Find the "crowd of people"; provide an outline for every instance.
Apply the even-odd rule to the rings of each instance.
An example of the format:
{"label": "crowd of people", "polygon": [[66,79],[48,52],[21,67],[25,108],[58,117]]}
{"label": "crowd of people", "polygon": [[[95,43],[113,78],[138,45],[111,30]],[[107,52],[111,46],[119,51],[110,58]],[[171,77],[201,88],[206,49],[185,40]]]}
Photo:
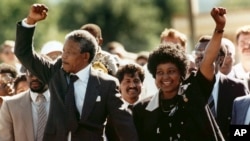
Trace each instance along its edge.
{"label": "crowd of people", "polygon": [[[202,35],[195,46],[192,54],[187,53],[187,36],[174,28],[164,29],[159,37],[159,44],[154,50],[147,52],[143,51],[138,54],[126,51],[125,47],[119,42],[113,41],[107,44],[107,51],[102,48],[103,39],[101,29],[98,24],[88,23],[67,34],[64,43],[54,40],[49,41],[43,45],[40,52],[35,51],[33,45],[33,39],[37,23],[46,19],[48,12],[48,7],[43,4],[32,4],[27,17],[17,23],[16,41],[6,40],[0,47],[0,135],[0,141],[129,141],[209,141],[230,141],[230,125],[250,125],[250,98],[249,94],[250,84],[250,26],[241,26],[236,33],[236,44],[223,36],[226,23],[226,9],[221,7],[213,8],[210,13],[215,25],[214,29],[211,29],[211,35]],[[236,49],[239,54],[239,61],[236,65]]]}

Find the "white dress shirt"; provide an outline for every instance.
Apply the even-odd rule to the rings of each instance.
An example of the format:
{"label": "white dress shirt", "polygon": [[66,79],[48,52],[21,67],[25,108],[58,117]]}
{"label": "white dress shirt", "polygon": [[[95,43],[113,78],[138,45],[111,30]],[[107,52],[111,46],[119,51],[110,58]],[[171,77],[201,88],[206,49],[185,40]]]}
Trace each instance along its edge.
{"label": "white dress shirt", "polygon": [[78,111],[81,117],[82,112],[83,104],[84,106],[85,95],[86,91],[89,78],[91,65],[88,65],[88,66],[76,73],[76,75],[77,75],[79,79],[75,81],[74,85],[75,97],[76,106]]}
{"label": "white dress shirt", "polygon": [[214,100],[215,112],[217,113],[218,98],[219,86],[219,81],[221,73],[222,72],[219,72],[215,75],[216,79],[216,80],[213,87],[212,94]]}
{"label": "white dress shirt", "polygon": [[[37,97],[40,94],[30,91],[31,101],[32,110],[33,126],[35,138],[37,135],[36,136],[37,132],[37,124],[36,124],[38,121],[38,106],[39,102],[36,101]],[[50,95],[49,90],[47,90],[42,94],[45,96],[46,102],[45,101],[47,116],[49,112],[50,102]]]}

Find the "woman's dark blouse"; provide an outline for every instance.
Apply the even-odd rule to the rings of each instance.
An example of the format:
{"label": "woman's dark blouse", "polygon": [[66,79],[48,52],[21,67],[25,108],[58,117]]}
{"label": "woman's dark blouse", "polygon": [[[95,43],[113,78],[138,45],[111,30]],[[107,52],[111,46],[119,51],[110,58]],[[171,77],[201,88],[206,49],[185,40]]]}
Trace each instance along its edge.
{"label": "woman's dark blouse", "polygon": [[135,106],[133,110],[133,115],[136,127],[139,135],[140,141],[185,141],[213,141],[213,134],[212,129],[205,110],[205,106],[210,95],[212,91],[213,86],[215,79],[212,81],[207,80],[201,73],[199,70],[197,73],[193,73],[188,79],[184,81],[183,85],[189,85],[184,93],[187,99],[184,101],[183,95],[178,95],[174,98],[175,104],[177,104],[178,109],[176,111],[172,116],[169,116],[169,113],[164,110],[162,103],[168,103],[168,101],[163,101],[159,99],[159,107],[150,112],[146,108],[149,103],[151,98],[144,99]]}

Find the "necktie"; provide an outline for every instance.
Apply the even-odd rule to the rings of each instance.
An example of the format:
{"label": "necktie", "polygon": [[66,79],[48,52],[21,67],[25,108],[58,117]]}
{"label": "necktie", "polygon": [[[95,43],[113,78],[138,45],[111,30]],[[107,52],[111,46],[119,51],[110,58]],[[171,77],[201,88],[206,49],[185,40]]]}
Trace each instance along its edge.
{"label": "necktie", "polygon": [[72,132],[75,132],[77,128],[78,124],[78,121],[80,116],[78,111],[77,110],[75,101],[74,86],[74,82],[79,78],[75,75],[70,75],[70,82],[68,88],[68,90],[65,97],[65,102],[66,112],[68,119],[67,117],[67,122],[68,130]]}
{"label": "necktie", "polygon": [[43,136],[45,127],[47,120],[47,114],[45,104],[46,100],[44,96],[45,95],[40,94],[37,96],[38,108],[38,117],[37,132],[37,136],[36,141],[42,141]]}
{"label": "necktie", "polygon": [[211,111],[214,117],[216,117],[216,114],[214,100],[212,95],[211,95],[208,100],[208,104]]}

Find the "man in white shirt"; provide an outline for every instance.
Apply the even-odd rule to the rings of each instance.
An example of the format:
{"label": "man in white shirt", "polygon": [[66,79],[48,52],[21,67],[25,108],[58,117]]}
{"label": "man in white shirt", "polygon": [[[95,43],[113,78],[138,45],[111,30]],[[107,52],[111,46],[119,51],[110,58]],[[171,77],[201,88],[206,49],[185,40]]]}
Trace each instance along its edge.
{"label": "man in white shirt", "polygon": [[33,4],[30,8],[28,16],[23,20],[17,23],[15,54],[23,65],[40,79],[44,82],[48,84],[51,95],[51,105],[47,125],[44,132],[44,141],[66,141],[67,139],[72,141],[93,140],[98,141],[103,140],[103,131],[106,118],[109,117],[113,122],[120,139],[123,141],[138,141],[138,136],[133,121],[132,116],[124,110],[120,109],[123,103],[120,98],[115,96],[120,94],[117,90],[118,84],[118,80],[110,75],[94,69],[91,64],[96,54],[98,47],[98,43],[92,34],[85,30],[74,30],[66,35],[63,50],[63,55],[54,62],[49,61],[44,59],[33,50],[33,38],[36,25],[38,22],[46,19],[48,12],[48,7],[43,4]]}
{"label": "man in white shirt", "polygon": [[237,50],[239,57],[239,63],[235,65],[229,75],[230,76],[234,77],[241,80],[244,80],[247,85],[249,90],[249,86],[250,70],[250,25],[244,25],[246,26],[239,27],[239,28],[236,32],[236,44]]}
{"label": "man in white shirt", "polygon": [[[5,99],[2,105],[0,112],[0,140],[3,141],[41,141],[46,123],[47,123],[47,119],[50,105],[50,94],[47,85],[40,80],[35,76],[30,73],[31,72],[26,71],[26,75],[29,85],[30,89],[21,93]],[[45,99],[41,103],[38,98],[42,95]],[[40,118],[40,113],[43,116],[41,121]],[[40,106],[44,108],[43,110],[40,110]],[[40,121],[43,123],[38,122]]]}

